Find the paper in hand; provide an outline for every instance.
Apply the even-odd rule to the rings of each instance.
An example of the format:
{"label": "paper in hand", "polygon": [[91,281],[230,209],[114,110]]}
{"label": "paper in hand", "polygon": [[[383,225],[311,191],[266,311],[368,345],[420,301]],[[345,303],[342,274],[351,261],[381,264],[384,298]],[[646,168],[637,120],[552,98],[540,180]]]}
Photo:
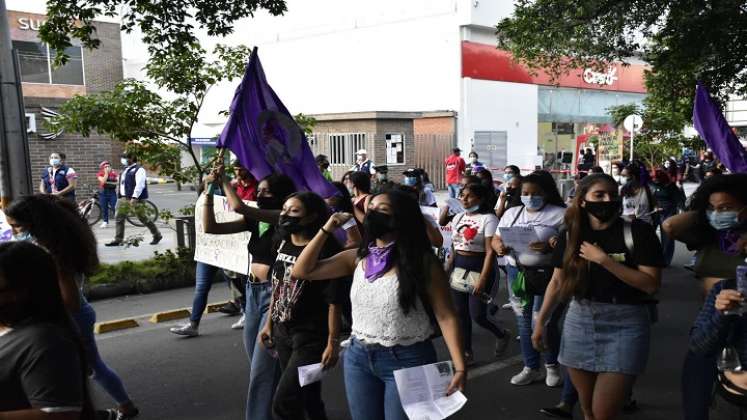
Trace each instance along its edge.
{"label": "paper in hand", "polygon": [[324,376],[326,372],[325,372],[321,363],[314,364],[308,365],[298,367],[299,382],[301,387],[308,385],[312,383],[320,381]]}

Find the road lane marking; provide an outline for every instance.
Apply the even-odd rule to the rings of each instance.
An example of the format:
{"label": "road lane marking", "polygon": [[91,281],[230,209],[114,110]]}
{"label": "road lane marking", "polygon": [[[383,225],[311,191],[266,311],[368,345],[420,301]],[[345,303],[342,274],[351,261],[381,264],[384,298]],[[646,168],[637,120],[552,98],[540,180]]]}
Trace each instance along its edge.
{"label": "road lane marking", "polygon": [[521,363],[523,360],[521,353],[506,359],[500,360],[472,369],[468,369],[468,379],[475,379],[480,377],[506,368]]}

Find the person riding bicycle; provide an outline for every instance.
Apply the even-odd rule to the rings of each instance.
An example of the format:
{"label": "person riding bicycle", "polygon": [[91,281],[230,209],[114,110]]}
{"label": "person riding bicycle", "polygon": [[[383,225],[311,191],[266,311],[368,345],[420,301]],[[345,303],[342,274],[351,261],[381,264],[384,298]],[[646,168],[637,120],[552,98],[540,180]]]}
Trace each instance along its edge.
{"label": "person riding bicycle", "polygon": [[110,209],[113,211],[116,207],[117,197],[118,173],[114,170],[113,170],[109,161],[102,161],[99,165],[99,172],[97,173],[97,177],[99,184],[99,203],[102,210],[101,214],[102,214],[103,221],[100,227],[104,228],[108,227]]}
{"label": "person riding bicycle", "polygon": [[145,208],[142,204],[142,200],[148,199],[147,179],[146,170],[137,163],[137,156],[130,152],[121,155],[121,163],[125,168],[122,172],[119,178],[118,190],[119,198],[125,198],[117,203],[115,216],[116,226],[115,239],[111,242],[106,244],[106,246],[119,246],[123,244],[124,236],[124,227],[125,219],[132,211],[137,217],[149,230],[153,237],[150,245],[157,245],[163,237],[154,223],[145,213]]}

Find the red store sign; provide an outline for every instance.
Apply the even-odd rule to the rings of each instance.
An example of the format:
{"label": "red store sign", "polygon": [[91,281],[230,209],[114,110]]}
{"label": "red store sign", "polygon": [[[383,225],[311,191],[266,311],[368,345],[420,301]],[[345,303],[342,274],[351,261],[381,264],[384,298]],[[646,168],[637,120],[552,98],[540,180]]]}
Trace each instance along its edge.
{"label": "red store sign", "polygon": [[533,75],[528,68],[514,61],[512,56],[509,52],[498,49],[491,45],[462,41],[462,76],[476,79],[564,87],[640,93],[646,93],[644,78],[644,73],[648,66],[641,64],[631,64],[627,66],[617,63],[610,65],[606,72],[599,72],[590,68],[572,70],[567,74],[560,76],[553,84],[550,77],[546,72],[539,70]]}

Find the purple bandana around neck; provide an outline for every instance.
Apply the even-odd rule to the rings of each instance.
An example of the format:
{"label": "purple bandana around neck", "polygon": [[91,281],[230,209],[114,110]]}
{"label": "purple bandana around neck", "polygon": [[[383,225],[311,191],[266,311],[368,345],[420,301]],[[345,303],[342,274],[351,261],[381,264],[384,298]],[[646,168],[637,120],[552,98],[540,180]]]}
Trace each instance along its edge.
{"label": "purple bandana around neck", "polygon": [[726,254],[730,256],[734,256],[738,255],[742,252],[737,245],[738,245],[739,240],[744,232],[734,229],[728,229],[730,230],[718,231],[719,245],[721,251]]}
{"label": "purple bandana around neck", "polygon": [[378,247],[374,244],[369,245],[369,253],[366,257],[365,274],[366,279],[370,284],[390,270],[393,264],[392,252],[394,249],[394,242],[393,242],[383,247]]}

